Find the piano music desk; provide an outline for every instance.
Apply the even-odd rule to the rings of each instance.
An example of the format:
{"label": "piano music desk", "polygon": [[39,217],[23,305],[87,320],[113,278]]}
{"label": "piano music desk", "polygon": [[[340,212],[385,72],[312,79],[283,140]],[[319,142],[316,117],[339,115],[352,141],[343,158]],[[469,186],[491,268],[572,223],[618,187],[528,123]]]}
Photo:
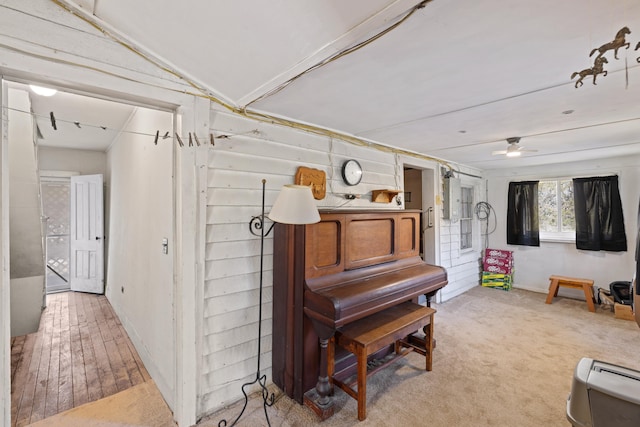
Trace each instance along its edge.
{"label": "piano music desk", "polygon": [[594,281],[590,279],[575,278],[555,275],[551,275],[549,279],[550,280],[549,291],[546,300],[546,304],[551,304],[554,297],[557,296],[559,287],[566,287],[576,289],[583,289],[589,312],[595,312],[593,289],[592,289]]}
{"label": "piano music desk", "polygon": [[[405,302],[359,320],[337,330],[328,347],[328,375],[332,382],[358,401],[358,419],[362,421],[366,418],[366,386],[367,376],[373,374],[389,364],[413,351],[417,352],[425,356],[427,372],[432,370],[433,335],[435,309],[410,302]],[[340,374],[335,374],[335,347],[336,343],[355,355],[357,359],[357,380],[346,378],[340,378]],[[395,345],[395,357],[367,372],[367,360],[368,356],[391,344]],[[417,346],[414,340],[406,339],[420,329],[424,327],[425,333],[424,347]],[[357,383],[357,391],[352,387]]]}

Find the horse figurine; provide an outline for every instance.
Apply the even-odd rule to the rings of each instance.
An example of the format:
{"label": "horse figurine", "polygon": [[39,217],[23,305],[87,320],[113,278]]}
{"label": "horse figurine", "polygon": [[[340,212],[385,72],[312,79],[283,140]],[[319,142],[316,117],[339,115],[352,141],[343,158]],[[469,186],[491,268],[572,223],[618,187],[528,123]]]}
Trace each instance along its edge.
{"label": "horse figurine", "polygon": [[603,74],[603,76],[607,76],[607,71],[603,69],[603,64],[609,61],[603,56],[597,56],[594,62],[594,67],[585,69],[579,72],[575,72],[571,75],[571,79],[574,79],[578,74],[580,77],[575,84],[575,88],[584,85],[582,81],[585,77],[589,75],[593,75],[593,84],[596,85],[596,78],[598,74]]}
{"label": "horse figurine", "polygon": [[617,54],[619,48],[624,47],[628,49],[630,47],[630,43],[626,42],[625,35],[632,33],[626,26],[617,32],[615,37],[613,41],[605,44],[597,48],[593,49],[589,55],[591,57],[597,50],[599,53],[596,58],[601,57],[605,52],[609,50],[614,49],[614,58],[618,60]]}

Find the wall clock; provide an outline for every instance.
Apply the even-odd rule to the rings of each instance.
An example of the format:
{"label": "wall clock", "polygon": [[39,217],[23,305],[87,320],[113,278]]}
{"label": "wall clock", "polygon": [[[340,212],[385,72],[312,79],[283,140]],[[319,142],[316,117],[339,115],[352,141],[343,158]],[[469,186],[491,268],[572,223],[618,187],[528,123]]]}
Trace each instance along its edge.
{"label": "wall clock", "polygon": [[358,161],[351,159],[344,162],[342,168],[342,175],[344,182],[348,185],[353,186],[359,184],[362,178],[363,172],[362,168]]}

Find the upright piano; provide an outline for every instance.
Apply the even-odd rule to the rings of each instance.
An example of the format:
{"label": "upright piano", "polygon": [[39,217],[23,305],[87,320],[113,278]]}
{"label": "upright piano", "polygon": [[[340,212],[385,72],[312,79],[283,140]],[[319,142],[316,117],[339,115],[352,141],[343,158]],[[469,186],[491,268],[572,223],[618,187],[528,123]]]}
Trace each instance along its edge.
{"label": "upright piano", "polygon": [[[447,275],[444,268],[425,263],[420,256],[420,211],[410,210],[334,211],[321,212],[320,223],[308,225],[275,224],[274,233],[273,298],[273,328],[272,371],[274,383],[299,403],[308,405],[323,419],[332,415],[333,407],[327,369],[327,344],[337,329],[349,323],[409,300],[416,300],[424,294],[428,304],[437,291],[447,284]],[[355,364],[355,359],[347,352],[341,353],[336,349],[336,370],[346,369]]]}

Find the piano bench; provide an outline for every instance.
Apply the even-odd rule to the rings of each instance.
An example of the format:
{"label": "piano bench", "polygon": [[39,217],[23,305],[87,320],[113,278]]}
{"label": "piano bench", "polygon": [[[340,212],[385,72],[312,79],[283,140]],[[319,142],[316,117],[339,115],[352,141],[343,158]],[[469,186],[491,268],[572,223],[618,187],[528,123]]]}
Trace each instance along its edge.
{"label": "piano bench", "polygon": [[559,287],[566,287],[576,289],[583,289],[589,312],[595,312],[593,289],[594,280],[577,278],[553,275],[549,277],[550,282],[549,291],[546,300],[546,304],[551,304],[554,297],[557,296]]}
{"label": "piano bench", "polygon": [[[410,302],[405,302],[351,323],[337,330],[328,347],[328,375],[333,384],[339,387],[352,397],[357,400],[358,412],[358,419],[362,422],[366,417],[366,386],[367,376],[371,375],[396,360],[414,351],[424,355],[426,360],[425,370],[432,371],[432,363],[434,320],[435,309]],[[357,360],[357,378],[340,378],[340,375],[335,375],[335,344],[339,345],[355,355]],[[367,360],[368,356],[394,343],[395,355],[384,363],[367,371]],[[415,344],[423,340],[413,340],[412,334],[424,327],[425,337],[423,347]],[[357,384],[357,390],[352,387]]]}

